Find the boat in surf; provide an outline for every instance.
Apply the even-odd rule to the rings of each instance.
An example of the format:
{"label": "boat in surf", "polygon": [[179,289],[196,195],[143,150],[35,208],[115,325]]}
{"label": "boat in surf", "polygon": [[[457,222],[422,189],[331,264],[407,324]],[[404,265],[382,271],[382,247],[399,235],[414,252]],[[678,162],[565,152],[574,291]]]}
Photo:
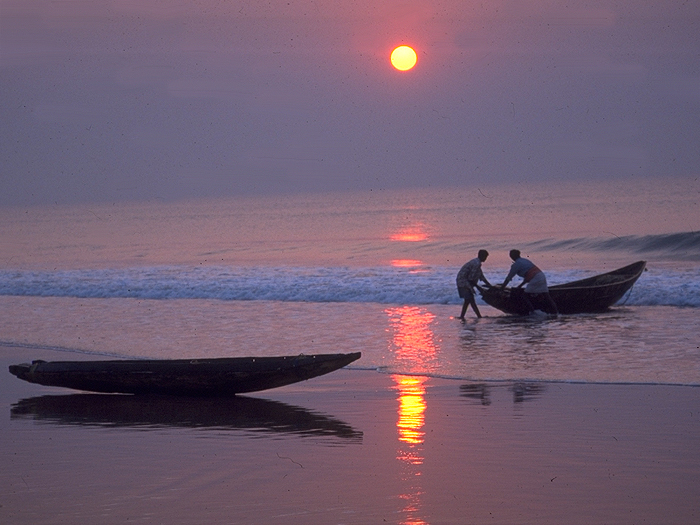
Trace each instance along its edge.
{"label": "boat in surf", "polygon": [[[639,261],[610,272],[579,280],[549,287],[549,292],[557,307],[559,314],[597,313],[605,311],[622,299],[645,270],[646,261]],[[506,313],[516,315],[528,315],[531,311],[524,297],[525,291],[520,288],[489,287],[480,289],[480,293],[484,301],[491,306]],[[547,303],[538,304],[537,297],[528,297],[535,309],[547,310]]]}
{"label": "boat in surf", "polygon": [[325,354],[270,357],[215,358],[211,359],[65,361],[48,361],[36,360],[29,364],[11,365],[8,371],[20,379],[45,386],[62,387],[91,392],[133,394],[159,394],[193,396],[227,396],[270,389],[288,385],[333,372],[360,358],[360,352],[341,354]]}

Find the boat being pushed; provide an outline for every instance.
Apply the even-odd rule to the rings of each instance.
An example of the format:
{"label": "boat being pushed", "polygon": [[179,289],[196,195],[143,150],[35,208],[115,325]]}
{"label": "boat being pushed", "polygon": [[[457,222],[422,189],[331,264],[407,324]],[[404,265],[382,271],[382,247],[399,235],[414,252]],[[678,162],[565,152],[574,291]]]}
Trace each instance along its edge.
{"label": "boat being pushed", "polygon": [[91,392],[135,394],[160,394],[194,396],[228,396],[280,387],[323,375],[341,368],[362,357],[360,352],[342,354],[326,354],[267,357],[216,358],[210,359],[65,361],[48,361],[36,360],[29,364],[10,365],[8,371],[20,379],[40,385],[62,387]]}
{"label": "boat being pushed", "polygon": [[[605,311],[618,302],[632,287],[645,269],[646,261],[637,262],[610,272],[579,280],[549,287],[549,294],[555,303],[560,314],[595,313]],[[491,306],[509,314],[520,315],[528,315],[530,310],[527,299],[531,302],[535,309],[547,310],[546,301],[539,301],[536,295],[524,297],[525,291],[521,288],[490,287],[479,290],[484,301]]]}

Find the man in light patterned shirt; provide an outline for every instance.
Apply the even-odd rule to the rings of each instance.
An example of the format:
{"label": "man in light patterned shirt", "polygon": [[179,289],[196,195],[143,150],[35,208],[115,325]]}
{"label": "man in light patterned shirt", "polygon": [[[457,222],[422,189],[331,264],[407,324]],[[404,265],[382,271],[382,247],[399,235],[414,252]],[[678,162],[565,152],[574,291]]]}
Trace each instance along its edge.
{"label": "man in light patterned shirt", "polygon": [[483,249],[478,251],[478,256],[464,264],[458,273],[456,281],[460,298],[464,299],[462,310],[459,319],[464,320],[468,306],[471,305],[478,318],[482,317],[475,301],[474,287],[477,286],[479,281],[483,281],[489,288],[491,285],[485,277],[481,268],[482,263],[485,262],[489,254]]}

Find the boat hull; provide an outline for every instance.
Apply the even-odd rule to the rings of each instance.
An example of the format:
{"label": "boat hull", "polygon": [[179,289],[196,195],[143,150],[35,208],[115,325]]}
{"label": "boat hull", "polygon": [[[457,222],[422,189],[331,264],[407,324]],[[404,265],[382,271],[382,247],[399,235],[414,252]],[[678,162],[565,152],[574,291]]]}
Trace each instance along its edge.
{"label": "boat hull", "polygon": [[328,354],[268,357],[225,358],[207,359],[77,361],[35,361],[31,364],[10,365],[9,371],[20,379],[37,384],[103,393],[158,394],[200,396],[226,396],[269,389],[288,385],[332,372],[360,358],[361,352],[344,354]]}
{"label": "boat hull", "polygon": [[[640,261],[614,271],[573,282],[549,287],[549,292],[557,307],[559,314],[593,313],[605,311],[619,301],[631,288],[645,269],[646,261]],[[482,297],[486,303],[506,313],[517,315],[525,315],[529,314],[529,308],[523,297],[525,293],[522,289],[493,287],[481,290]],[[528,296],[534,307],[547,311],[547,304],[543,301],[538,305],[538,298]]]}

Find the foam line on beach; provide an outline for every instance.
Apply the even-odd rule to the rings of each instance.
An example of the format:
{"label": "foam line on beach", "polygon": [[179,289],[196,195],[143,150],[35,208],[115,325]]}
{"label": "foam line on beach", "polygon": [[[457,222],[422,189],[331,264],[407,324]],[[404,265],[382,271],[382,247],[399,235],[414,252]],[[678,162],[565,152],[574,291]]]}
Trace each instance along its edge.
{"label": "foam line on beach", "polygon": [[414,377],[424,377],[442,380],[455,381],[473,383],[485,383],[491,385],[536,384],[560,384],[583,385],[609,385],[632,386],[666,386],[689,387],[697,388],[700,387],[700,383],[665,382],[653,381],[643,382],[645,381],[593,381],[570,379],[557,379],[537,377],[519,377],[501,378],[470,376],[463,376],[442,374],[426,373],[416,373],[406,372],[388,367],[364,367],[353,365],[343,367],[348,370],[361,371],[373,371],[385,375],[396,375]]}
{"label": "foam line on beach", "polygon": [[151,358],[140,356],[132,356],[109,352],[104,352],[70,347],[58,346],[54,345],[36,344],[0,340],[0,347],[13,348],[17,348],[40,351],[45,350],[70,354],[77,354],[89,356],[110,357],[120,359],[141,359],[146,360]]}

